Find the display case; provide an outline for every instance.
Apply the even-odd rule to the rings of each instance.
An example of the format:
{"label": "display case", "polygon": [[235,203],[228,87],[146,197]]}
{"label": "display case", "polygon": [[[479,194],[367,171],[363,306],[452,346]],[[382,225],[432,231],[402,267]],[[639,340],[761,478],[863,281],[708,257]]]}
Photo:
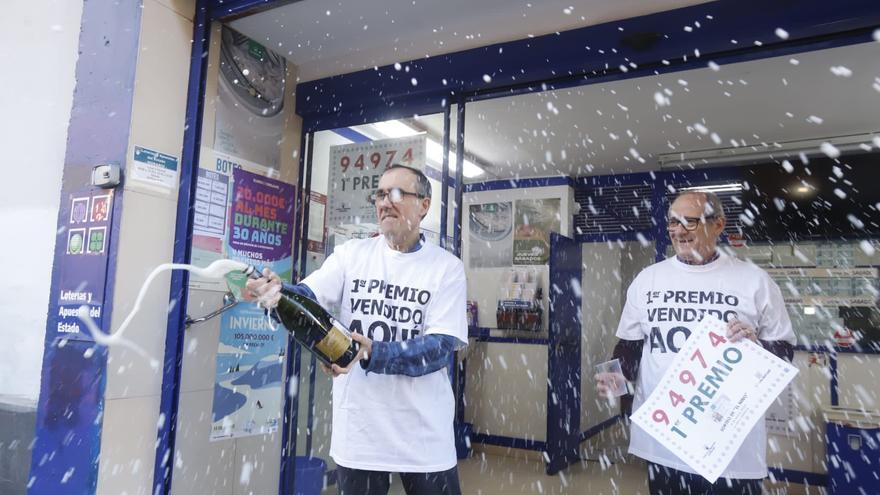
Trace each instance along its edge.
{"label": "display case", "polygon": [[875,242],[868,240],[851,241],[820,241],[746,246],[730,249],[737,257],[753,262],[765,269],[781,289],[787,309],[800,345],[850,348],[873,352],[880,351],[880,312],[876,309],[880,286],[877,267],[880,263]]}

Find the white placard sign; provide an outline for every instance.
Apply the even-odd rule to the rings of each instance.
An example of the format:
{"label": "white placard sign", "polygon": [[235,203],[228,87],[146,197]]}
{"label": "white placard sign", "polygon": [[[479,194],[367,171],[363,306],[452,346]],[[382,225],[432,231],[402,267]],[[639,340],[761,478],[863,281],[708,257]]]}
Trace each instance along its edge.
{"label": "white placard sign", "polygon": [[377,188],[380,177],[386,168],[394,164],[409,166],[424,171],[425,160],[426,134],[414,136],[334,146],[330,148],[330,169],[328,193],[328,227],[334,227],[347,224],[375,223],[375,209],[369,198],[371,193]]}
{"label": "white placard sign", "polygon": [[646,401],[632,416],[633,421],[707,480],[714,483],[726,468],[755,424],[762,419],[765,411],[797,373],[797,368],[747,339],[733,344],[726,339],[726,324],[714,318],[705,318],[694,333],[689,337],[658,385]]}

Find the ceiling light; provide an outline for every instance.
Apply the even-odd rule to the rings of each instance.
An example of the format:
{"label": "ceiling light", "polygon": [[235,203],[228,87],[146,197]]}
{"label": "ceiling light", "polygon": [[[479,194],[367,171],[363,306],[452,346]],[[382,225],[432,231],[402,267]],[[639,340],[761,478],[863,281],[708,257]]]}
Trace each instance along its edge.
{"label": "ceiling light", "polygon": [[734,183],[715,185],[698,186],[682,188],[677,189],[682,192],[686,191],[701,192],[710,192],[714,193],[725,192],[737,192],[743,190],[743,184],[736,182]]}
{"label": "ceiling light", "polygon": [[795,141],[777,142],[713,149],[663,154],[658,156],[661,170],[675,170],[701,168],[730,164],[735,165],[745,165],[789,158],[797,157],[801,154],[808,156],[824,155],[823,146],[831,145],[841,152],[865,152],[867,144],[868,150],[877,133],[860,134]]}
{"label": "ceiling light", "polygon": [[[410,126],[399,120],[391,120],[373,123],[369,125],[373,130],[377,131],[388,138],[396,138],[407,137],[422,134],[423,132]],[[442,145],[432,138],[428,137],[426,140],[426,149],[427,159],[437,165],[442,165]],[[463,175],[467,178],[475,178],[482,175],[486,172],[470,160],[464,159]],[[455,153],[450,149],[449,156],[449,163],[450,171],[455,171],[456,165]]]}
{"label": "ceiling light", "polygon": [[[438,165],[442,165],[443,150],[442,145],[428,137],[426,144],[426,149],[427,159]],[[483,175],[485,171],[471,161],[465,158],[463,161],[463,174],[465,178],[475,178]],[[456,167],[456,154],[450,149],[449,156],[449,167],[450,171],[455,171]]]}
{"label": "ceiling light", "polygon": [[412,136],[422,133],[422,131],[417,130],[404,123],[399,120],[389,120],[391,121],[377,122],[372,124],[373,127],[380,132],[390,138],[396,138]]}

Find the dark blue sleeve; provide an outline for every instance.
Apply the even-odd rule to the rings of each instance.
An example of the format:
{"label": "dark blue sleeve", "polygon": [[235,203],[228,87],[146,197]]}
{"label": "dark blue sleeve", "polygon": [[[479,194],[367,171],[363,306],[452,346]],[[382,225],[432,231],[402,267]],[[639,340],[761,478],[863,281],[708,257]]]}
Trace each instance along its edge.
{"label": "dark blue sleeve", "polygon": [[614,348],[612,357],[619,360],[623,374],[628,381],[635,382],[638,375],[641,358],[644,344],[644,340],[635,341],[619,339]]}
{"label": "dark blue sleeve", "polygon": [[388,342],[374,341],[372,345],[372,354],[367,361],[361,361],[361,366],[368,372],[373,372],[383,374],[399,374],[414,377],[425,375],[441,369],[451,364],[451,356],[459,344],[459,340],[452,336],[440,334],[431,334],[421,336],[402,342]]}
{"label": "dark blue sleeve", "polygon": [[306,285],[302,283],[296,284],[290,284],[282,282],[282,288],[289,291],[303,296],[313,300],[317,302],[317,298],[313,291]]}
{"label": "dark blue sleeve", "polygon": [[794,346],[788,342],[780,340],[776,341],[771,341],[759,340],[759,343],[768,351],[772,353],[781,359],[791,362],[793,361],[794,351]]}

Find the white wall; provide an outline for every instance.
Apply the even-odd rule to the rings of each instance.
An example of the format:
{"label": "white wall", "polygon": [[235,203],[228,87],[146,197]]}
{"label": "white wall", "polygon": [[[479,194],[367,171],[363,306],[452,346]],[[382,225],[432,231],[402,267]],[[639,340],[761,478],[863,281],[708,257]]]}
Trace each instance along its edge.
{"label": "white wall", "polygon": [[581,363],[582,369],[581,392],[581,430],[585,430],[602,422],[617,414],[618,409],[610,405],[607,400],[598,397],[595,391],[594,370],[595,365],[610,359],[615,341],[614,336],[621,312],[621,295],[627,289],[621,285],[621,258],[623,249],[615,243],[587,243],[582,245],[582,311],[583,319],[581,331]]}
{"label": "white wall", "polygon": [[0,257],[3,261],[4,282],[0,287],[0,341],[13,345],[0,346],[0,395],[20,396],[24,401],[35,402],[38,395],[62,174],[73,94],[82,8],[82,0],[12,0],[4,2],[0,25],[0,106],[3,117],[0,121],[0,147],[4,154],[4,163],[0,170],[0,180],[8,184],[0,198],[0,229],[5,240],[0,246]]}

